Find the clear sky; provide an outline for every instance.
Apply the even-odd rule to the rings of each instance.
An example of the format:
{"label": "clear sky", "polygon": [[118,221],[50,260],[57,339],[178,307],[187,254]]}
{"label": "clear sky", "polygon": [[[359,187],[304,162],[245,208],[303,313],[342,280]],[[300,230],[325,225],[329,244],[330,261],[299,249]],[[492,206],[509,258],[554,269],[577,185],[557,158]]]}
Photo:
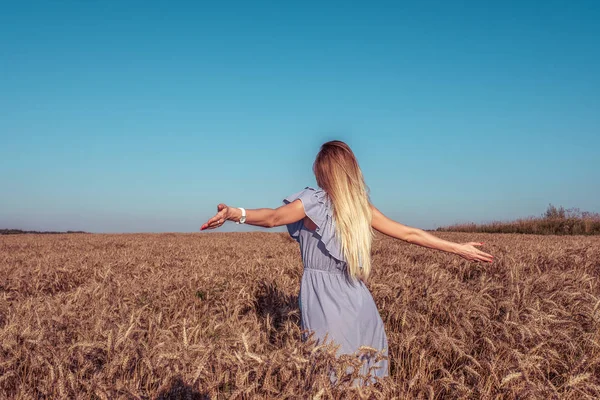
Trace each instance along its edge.
{"label": "clear sky", "polygon": [[[310,167],[321,143],[333,139],[345,140],[355,151],[371,191],[371,199],[383,212],[405,224],[425,228],[466,221],[478,222],[541,214],[549,203],[600,212],[600,6],[598,1],[518,1],[441,1],[385,2],[309,1],[293,2],[231,1],[227,2],[77,1],[3,2],[0,13],[0,228],[105,232],[196,231],[221,202],[248,208],[280,206],[282,197],[316,184]],[[249,229],[229,223],[225,230]]]}

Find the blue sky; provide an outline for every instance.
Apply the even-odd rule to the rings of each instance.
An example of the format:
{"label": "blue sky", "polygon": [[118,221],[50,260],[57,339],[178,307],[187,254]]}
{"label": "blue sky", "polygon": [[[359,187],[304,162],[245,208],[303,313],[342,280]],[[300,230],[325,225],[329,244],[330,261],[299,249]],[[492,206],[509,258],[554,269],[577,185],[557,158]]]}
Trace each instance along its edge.
{"label": "blue sky", "polygon": [[[600,213],[600,6],[595,1],[551,1],[455,2],[441,1],[403,2],[154,2],[112,1],[96,2],[4,2],[0,16],[0,228],[110,232],[196,231],[221,202],[248,208],[279,207],[284,196],[316,183],[310,168],[321,143],[333,139],[345,140],[355,151],[371,191],[371,199],[385,214],[406,224],[427,229],[457,222],[499,220],[541,214],[549,203]],[[225,230],[249,230],[231,223]]]}

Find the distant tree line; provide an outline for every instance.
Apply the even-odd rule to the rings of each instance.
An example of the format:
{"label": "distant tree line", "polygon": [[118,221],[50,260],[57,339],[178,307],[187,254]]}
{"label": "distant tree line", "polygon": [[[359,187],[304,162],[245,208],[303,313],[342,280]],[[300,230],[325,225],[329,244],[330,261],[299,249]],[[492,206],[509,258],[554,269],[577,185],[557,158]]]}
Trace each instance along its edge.
{"label": "distant tree line", "polygon": [[22,234],[67,234],[84,233],[88,233],[84,231],[70,231],[70,230],[65,232],[53,231],[28,231],[16,229],[0,229],[0,235]]}
{"label": "distant tree line", "polygon": [[481,224],[469,223],[456,224],[446,227],[437,228],[437,231],[443,231],[483,233],[512,233],[535,234],[564,235],[600,235],[600,213],[595,213],[582,211],[578,208],[574,208],[566,209],[562,206],[558,207],[550,204],[544,213],[538,217],[531,217],[518,219],[514,221],[495,221]]}

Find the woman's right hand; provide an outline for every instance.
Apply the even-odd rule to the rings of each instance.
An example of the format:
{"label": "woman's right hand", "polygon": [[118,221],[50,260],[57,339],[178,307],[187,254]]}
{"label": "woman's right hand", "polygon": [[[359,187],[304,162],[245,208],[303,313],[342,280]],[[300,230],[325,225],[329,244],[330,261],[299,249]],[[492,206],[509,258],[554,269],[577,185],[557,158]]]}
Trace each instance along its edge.
{"label": "woman's right hand", "polygon": [[476,242],[467,242],[469,243],[458,244],[456,250],[456,254],[470,261],[480,261],[492,263],[493,261],[493,256],[478,249],[474,246],[480,246],[484,243]]}
{"label": "woman's right hand", "polygon": [[227,221],[233,218],[236,210],[222,203],[217,206],[217,214],[211,218],[204,224],[201,226],[200,230],[210,229],[214,229],[219,227],[223,225]]}

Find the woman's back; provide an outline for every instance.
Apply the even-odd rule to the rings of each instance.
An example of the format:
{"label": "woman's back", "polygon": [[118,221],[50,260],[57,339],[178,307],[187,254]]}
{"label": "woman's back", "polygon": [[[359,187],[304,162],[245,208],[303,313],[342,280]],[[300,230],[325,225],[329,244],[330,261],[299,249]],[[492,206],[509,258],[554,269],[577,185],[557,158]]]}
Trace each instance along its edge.
{"label": "woman's back", "polygon": [[[339,354],[351,354],[359,350],[362,345],[383,350],[387,356],[387,337],[379,313],[368,289],[361,280],[350,278],[339,240],[335,237],[335,224],[332,205],[324,190],[307,188],[284,199],[284,203],[290,203],[298,199],[302,201],[306,215],[315,225],[314,229],[309,229],[303,220],[287,225],[290,235],[299,242],[304,266],[299,298],[301,313],[301,329],[314,332],[319,344],[326,336],[340,346]],[[378,363],[373,375],[381,377],[388,375],[388,360],[383,360]],[[362,373],[366,373],[373,362],[367,362],[363,368]]]}

